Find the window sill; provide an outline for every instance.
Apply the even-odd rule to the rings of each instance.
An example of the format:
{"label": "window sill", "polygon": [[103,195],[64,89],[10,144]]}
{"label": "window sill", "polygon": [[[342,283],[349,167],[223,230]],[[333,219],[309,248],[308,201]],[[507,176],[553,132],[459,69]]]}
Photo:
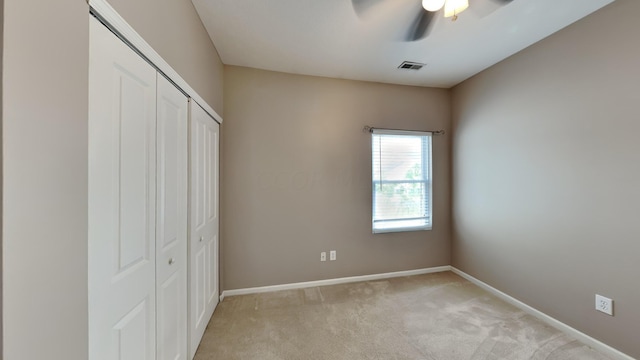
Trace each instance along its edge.
{"label": "window sill", "polygon": [[429,226],[409,227],[382,228],[374,229],[372,230],[373,234],[387,233],[402,232],[424,231],[428,231],[432,230],[432,226],[430,224]]}

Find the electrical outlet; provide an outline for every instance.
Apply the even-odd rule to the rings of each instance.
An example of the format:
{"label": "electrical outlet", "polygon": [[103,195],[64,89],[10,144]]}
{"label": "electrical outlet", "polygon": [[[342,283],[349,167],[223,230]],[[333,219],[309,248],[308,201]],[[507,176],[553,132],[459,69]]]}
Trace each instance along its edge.
{"label": "electrical outlet", "polygon": [[613,300],[597,294],[595,296],[595,309],[606,314],[613,316]]}
{"label": "electrical outlet", "polygon": [[335,261],[336,259],[336,252],[337,251],[333,250],[331,251],[330,252],[330,261]]}
{"label": "electrical outlet", "polygon": [[323,262],[327,260],[326,257],[326,252],[321,252],[320,261]]}

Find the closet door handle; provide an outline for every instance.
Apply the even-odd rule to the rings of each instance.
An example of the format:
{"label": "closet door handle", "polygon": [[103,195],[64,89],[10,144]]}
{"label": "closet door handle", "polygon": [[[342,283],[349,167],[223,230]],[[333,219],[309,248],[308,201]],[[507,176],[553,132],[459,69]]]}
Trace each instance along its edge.
{"label": "closet door handle", "polygon": [[202,236],[199,238],[199,242],[202,242],[203,240],[203,236]]}
{"label": "closet door handle", "polygon": [[175,262],[173,258],[170,258],[168,262],[169,265],[171,265]]}

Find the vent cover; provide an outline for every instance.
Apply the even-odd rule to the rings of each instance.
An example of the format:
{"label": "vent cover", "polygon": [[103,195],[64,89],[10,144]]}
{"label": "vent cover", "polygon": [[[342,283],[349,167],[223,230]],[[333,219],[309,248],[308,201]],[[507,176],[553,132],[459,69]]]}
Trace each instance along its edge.
{"label": "vent cover", "polygon": [[417,70],[419,70],[424,66],[427,64],[414,62],[408,61],[403,61],[398,68],[398,69]]}

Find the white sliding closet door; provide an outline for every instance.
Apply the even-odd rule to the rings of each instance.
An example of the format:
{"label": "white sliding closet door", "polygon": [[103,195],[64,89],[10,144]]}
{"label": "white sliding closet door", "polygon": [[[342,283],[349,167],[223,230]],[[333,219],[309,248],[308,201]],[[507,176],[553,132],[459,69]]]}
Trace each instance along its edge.
{"label": "white sliding closet door", "polygon": [[219,300],[218,279],[218,238],[219,216],[218,210],[219,166],[219,124],[195,102],[191,100],[190,143],[190,174],[191,178],[190,235],[189,247],[190,265],[190,304],[189,309],[190,357],[193,358],[209,321]]}
{"label": "white sliding closet door", "polygon": [[219,125],[205,110],[192,101],[96,19],[90,19],[89,114],[89,215],[88,277],[89,287],[89,360],[192,360],[219,299],[218,278],[218,249]]}
{"label": "white sliding closet door", "polygon": [[94,18],[90,22],[89,143],[89,237],[88,252],[89,312],[89,360],[151,360],[156,358],[155,332],[156,328],[156,222],[156,125],[156,71]]}
{"label": "white sliding closet door", "polygon": [[187,216],[187,196],[188,148],[187,141],[188,119],[188,98],[166,79],[158,73],[157,90],[157,177],[156,277],[157,307],[157,360],[187,360],[188,355],[187,336]]}

